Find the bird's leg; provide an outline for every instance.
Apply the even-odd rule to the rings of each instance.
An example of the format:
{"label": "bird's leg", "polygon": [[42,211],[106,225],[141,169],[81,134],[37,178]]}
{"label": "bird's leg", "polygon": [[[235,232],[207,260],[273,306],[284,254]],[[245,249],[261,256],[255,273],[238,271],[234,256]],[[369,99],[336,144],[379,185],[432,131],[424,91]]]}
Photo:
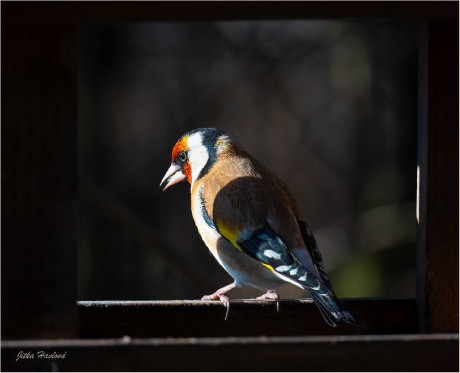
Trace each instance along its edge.
{"label": "bird's leg", "polygon": [[277,290],[268,290],[267,293],[263,294],[263,295],[256,298],[256,299],[261,300],[275,300],[276,302],[277,308],[277,312],[279,312],[279,296],[276,291]]}
{"label": "bird's leg", "polygon": [[236,287],[236,283],[232,283],[222,288],[217,290],[217,291],[210,295],[203,296],[200,300],[217,300],[217,299],[221,300],[226,307],[226,312],[225,319],[226,321],[228,316],[230,305],[230,301],[229,297],[224,294]]}

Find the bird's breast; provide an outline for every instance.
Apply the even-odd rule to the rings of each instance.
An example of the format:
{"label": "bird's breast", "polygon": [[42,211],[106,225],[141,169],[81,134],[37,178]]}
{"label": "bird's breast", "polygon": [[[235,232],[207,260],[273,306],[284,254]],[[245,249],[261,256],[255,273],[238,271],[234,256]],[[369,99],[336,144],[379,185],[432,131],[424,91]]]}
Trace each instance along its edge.
{"label": "bird's breast", "polygon": [[218,241],[221,237],[216,228],[206,208],[205,203],[203,199],[202,192],[203,187],[201,184],[200,186],[196,186],[192,189],[191,198],[191,208],[193,217],[199,233],[206,245],[217,260],[221,262],[216,250]]}
{"label": "bird's breast", "polygon": [[201,186],[192,191],[192,214],[198,230],[204,242],[212,254],[219,263],[235,280],[238,286],[250,285],[264,291],[276,288],[283,283],[271,271],[236,247],[228,240],[221,235],[215,226],[206,208],[206,204],[202,194],[202,186]]}

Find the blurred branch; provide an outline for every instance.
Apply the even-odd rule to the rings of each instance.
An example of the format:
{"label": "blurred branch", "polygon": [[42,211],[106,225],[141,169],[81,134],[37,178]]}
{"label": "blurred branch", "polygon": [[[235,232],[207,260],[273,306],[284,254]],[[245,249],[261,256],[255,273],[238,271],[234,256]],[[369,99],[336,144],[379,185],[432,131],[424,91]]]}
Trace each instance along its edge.
{"label": "blurred branch", "polygon": [[80,192],[102,213],[108,218],[116,223],[121,227],[129,234],[141,243],[154,250],[162,260],[168,264],[171,268],[181,275],[193,286],[197,289],[203,290],[209,287],[209,281],[207,281],[196,272],[192,270],[192,266],[183,258],[179,255],[175,249],[152,232],[152,228],[147,224],[143,222],[141,218],[124,205],[87,174],[80,173]]}

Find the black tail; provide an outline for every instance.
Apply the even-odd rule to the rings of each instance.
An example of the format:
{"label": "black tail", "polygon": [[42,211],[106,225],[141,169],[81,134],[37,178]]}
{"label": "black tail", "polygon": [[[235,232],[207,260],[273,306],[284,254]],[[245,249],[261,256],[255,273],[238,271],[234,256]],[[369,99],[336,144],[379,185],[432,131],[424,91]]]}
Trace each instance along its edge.
{"label": "black tail", "polygon": [[315,303],[319,309],[325,320],[330,326],[335,327],[340,325],[344,323],[347,323],[355,325],[359,325],[359,320],[349,311],[345,307],[339,299],[333,294],[332,294],[325,289],[323,289],[327,291],[308,289]]}
{"label": "black tail", "polygon": [[289,270],[289,278],[305,290],[308,291],[322,314],[325,320],[329,325],[334,327],[346,323],[357,325],[359,324],[358,319],[349,311],[345,307],[342,303],[336,296],[328,280],[327,284],[324,282],[317,276],[307,270],[298,263]]}

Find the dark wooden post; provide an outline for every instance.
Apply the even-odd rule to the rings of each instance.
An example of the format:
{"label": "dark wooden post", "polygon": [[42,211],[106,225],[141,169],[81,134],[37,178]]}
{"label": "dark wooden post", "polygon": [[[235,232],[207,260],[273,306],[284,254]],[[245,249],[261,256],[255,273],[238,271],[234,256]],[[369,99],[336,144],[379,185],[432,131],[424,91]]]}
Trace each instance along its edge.
{"label": "dark wooden post", "polygon": [[458,332],[458,264],[459,260],[458,213],[459,170],[458,153],[459,120],[458,113],[458,20],[428,21],[423,27],[420,55],[420,81],[419,156],[418,225],[417,299],[419,314],[419,324],[421,332]]}
{"label": "dark wooden post", "polygon": [[77,226],[76,190],[77,186],[77,108],[76,27],[34,22],[21,22],[21,11],[16,5],[15,21],[9,19],[8,4],[2,4],[2,210],[2,339],[21,338],[69,337],[75,335],[76,326]]}

